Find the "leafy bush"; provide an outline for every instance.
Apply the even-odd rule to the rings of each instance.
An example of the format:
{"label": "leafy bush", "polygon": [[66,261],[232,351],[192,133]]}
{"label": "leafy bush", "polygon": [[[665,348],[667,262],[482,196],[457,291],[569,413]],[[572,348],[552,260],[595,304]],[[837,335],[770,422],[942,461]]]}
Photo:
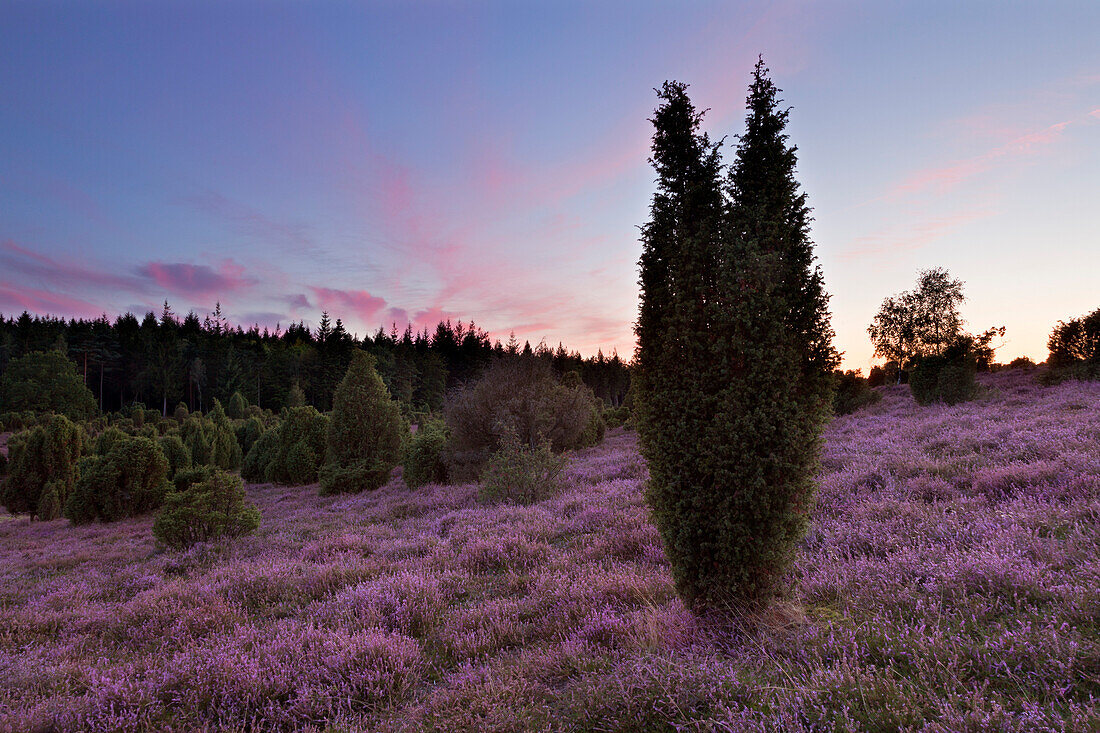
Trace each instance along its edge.
{"label": "leafy bush", "polygon": [[0,414],[0,431],[5,432],[18,432],[33,427],[39,423],[39,415],[32,411],[13,411]]}
{"label": "leafy bush", "polygon": [[116,426],[111,426],[96,436],[93,452],[97,455],[102,456],[107,454],[117,444],[128,439],[128,434]]}
{"label": "leafy bush", "polygon": [[374,357],[358,349],[353,355],[346,374],[334,393],[332,414],[327,429],[325,465],[320,474],[321,494],[327,494],[373,490],[382,486],[401,457],[403,442],[409,431],[400,413],[400,407],[391,397],[374,367]]}
{"label": "leafy bush", "polygon": [[227,471],[234,471],[240,468],[242,460],[242,450],[238,443],[234,429],[220,402],[215,398],[209,415],[207,433],[210,438],[210,464]]}
{"label": "leafy bush", "polygon": [[578,381],[572,386],[558,382],[549,366],[542,360],[535,358],[500,360],[491,365],[476,383],[450,396],[444,409],[444,416],[450,435],[445,455],[449,479],[459,481],[476,479],[489,458],[501,445],[504,433],[511,430],[523,444],[535,447],[548,440],[554,452],[582,447],[586,440],[603,439],[593,419],[593,413],[599,407],[590,390]]}
{"label": "leafy bush", "polygon": [[230,398],[226,413],[229,418],[237,420],[249,417],[249,407],[247,402],[243,396],[239,391],[235,391]]}
{"label": "leafy bush", "polygon": [[417,431],[411,438],[405,453],[403,468],[403,478],[408,488],[416,488],[431,483],[445,483],[447,479],[447,470],[443,458],[443,453],[447,440],[447,432],[445,424],[439,420],[428,420],[419,425]]}
{"label": "leafy bush", "polygon": [[1034,368],[1036,365],[1029,357],[1016,357],[1009,362],[1006,368],[1013,369],[1027,369]]}
{"label": "leafy bush", "polygon": [[9,442],[10,465],[2,486],[3,505],[12,513],[26,513],[44,520],[51,520],[58,517],[76,483],[78,461],[84,450],[86,439],[83,429],[62,415],[56,415],[46,424],[15,435]]}
{"label": "leafy bush", "polygon": [[222,471],[216,472],[180,491],[169,492],[153,526],[153,533],[158,542],[175,549],[183,549],[198,543],[221,537],[236,537],[253,532],[260,524],[261,516],[256,507],[247,500],[240,478]]}
{"label": "leafy bush", "polygon": [[263,421],[257,417],[253,416],[246,419],[236,428],[236,438],[243,455],[247,455],[251,448],[264,432],[265,428]]}
{"label": "leafy bush", "polygon": [[191,455],[191,461],[193,465],[208,465],[211,461],[211,439],[209,433],[210,423],[200,415],[191,415],[180,425],[180,436]]}
{"label": "leafy bush", "polygon": [[860,371],[843,371],[834,371],[835,389],[833,399],[833,412],[837,415],[844,415],[852,413],[864,407],[881,401],[882,395],[871,387],[868,380],[863,377]]}
{"label": "leafy bush", "polygon": [[609,428],[623,427],[632,416],[631,408],[625,405],[604,409],[603,416],[605,425]]}
{"label": "leafy bush", "polygon": [[1046,384],[1055,383],[1069,379],[1087,380],[1100,378],[1100,308],[1086,316],[1068,321],[1060,321],[1053,330],[1048,340],[1049,356],[1047,362],[1052,368],[1043,380]]}
{"label": "leafy bush", "polygon": [[43,352],[31,352],[9,362],[0,378],[0,403],[5,410],[21,412],[26,411],[62,414],[74,421],[89,419],[98,412],[95,398],[77,373],[75,365],[60,351]]}
{"label": "leafy bush", "polygon": [[141,514],[159,507],[168,489],[167,478],[169,463],[157,443],[147,437],[137,436],[118,443],[104,456],[95,456],[82,459],[79,464],[79,477],[73,490],[64,506],[64,513],[75,525],[98,520],[107,522]]}
{"label": "leafy bush", "polygon": [[282,421],[276,426],[265,431],[251,448],[242,468],[242,477],[251,482],[270,482],[291,485],[317,483],[321,459],[325,450],[328,419],[311,407],[285,409]]}
{"label": "leafy bush", "polygon": [[554,454],[548,440],[535,447],[522,444],[514,432],[506,431],[502,439],[502,445],[490,458],[482,475],[478,496],[480,502],[487,503],[512,502],[519,504],[529,504],[547,499],[555,493],[558,487],[558,477],[565,464],[565,458]]}
{"label": "leafy bush", "polygon": [[210,466],[199,466],[186,468],[179,470],[171,479],[172,489],[176,491],[184,491],[193,484],[203,481],[215,473],[218,470]]}
{"label": "leafy bush", "polygon": [[181,402],[174,408],[173,417],[177,422],[182,423],[191,415],[185,403]]}
{"label": "leafy bush", "polygon": [[169,463],[168,475],[169,479],[173,478],[181,471],[190,469],[192,464],[190,453],[178,435],[167,435],[159,437],[157,442]]}
{"label": "leafy bush", "polygon": [[941,355],[933,355],[920,358],[912,372],[910,379],[910,388],[915,400],[923,406],[939,402],[951,405],[971,400],[976,396],[978,390],[975,379],[976,362],[970,348],[971,340],[964,336],[956,341]]}

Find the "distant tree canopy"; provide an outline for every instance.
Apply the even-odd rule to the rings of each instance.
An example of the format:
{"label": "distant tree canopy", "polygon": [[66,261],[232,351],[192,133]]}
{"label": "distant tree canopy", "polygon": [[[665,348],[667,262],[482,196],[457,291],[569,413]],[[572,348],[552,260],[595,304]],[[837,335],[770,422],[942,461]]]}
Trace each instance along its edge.
{"label": "distant tree canopy", "polygon": [[97,410],[95,398],[82,381],[73,363],[61,351],[51,351],[30,352],[9,362],[0,379],[0,413],[29,411],[62,414],[74,420],[84,420],[93,416]]}
{"label": "distant tree canopy", "polygon": [[917,288],[885,299],[867,331],[875,348],[875,355],[900,365],[898,379],[902,371],[910,369],[915,361],[924,355],[940,355],[960,335],[962,322],[958,308],[965,299],[962,282],[951,278],[946,270],[938,268],[919,272]]}
{"label": "distant tree canopy", "polygon": [[782,582],[813,506],[815,466],[823,427],[832,406],[833,370],[837,362],[822,281],[808,234],[809,210],[795,178],[796,153],[784,132],[788,116],[761,60],[749,88],[747,124],[728,177],[723,181],[719,146],[699,130],[702,115],[689,100],[684,83],[666,82],[658,92],[651,161],[659,176],[648,222],[643,228],[634,389],[640,445],[651,471],[646,493],[680,594],[690,607],[724,610],[764,601]]}
{"label": "distant tree canopy", "polygon": [[[440,322],[433,332],[383,331],[360,339],[348,333],[339,318],[332,321],[325,312],[316,330],[299,323],[272,331],[254,326],[247,330],[229,325],[218,307],[204,319],[192,312],[179,319],[166,302],[160,316],[148,312],[141,320],[128,313],[115,319],[69,320],[23,314],[15,318],[0,316],[0,381],[5,385],[0,412],[29,410],[62,411],[82,419],[96,409],[113,412],[133,403],[144,403],[165,414],[182,401],[187,411],[208,411],[217,398],[235,418],[244,403],[278,411],[284,407],[311,405],[325,412],[331,408],[334,390],[345,374],[354,351],[364,349],[375,358],[378,374],[406,414],[440,410],[446,391],[473,380],[493,358],[506,355],[506,348],[472,323]],[[584,358],[560,345],[554,350],[542,344],[530,350],[561,374],[574,369],[599,398],[614,406],[620,405],[629,388],[629,366],[616,355]],[[24,361],[31,352],[47,353]]]}
{"label": "distant tree canopy", "polygon": [[1100,367],[1100,307],[1084,317],[1059,322],[1052,331],[1048,343],[1049,352],[1048,363],[1053,367],[1064,367],[1080,363],[1085,363]]}

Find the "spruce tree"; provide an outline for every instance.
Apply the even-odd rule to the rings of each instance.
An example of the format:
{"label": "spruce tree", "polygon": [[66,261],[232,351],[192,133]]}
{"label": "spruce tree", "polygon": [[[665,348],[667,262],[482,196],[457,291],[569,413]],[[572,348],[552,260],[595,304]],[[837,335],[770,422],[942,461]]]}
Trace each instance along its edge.
{"label": "spruce tree", "polygon": [[400,460],[406,428],[397,403],[392,398],[374,367],[374,358],[362,350],[355,350],[346,374],[333,395],[333,409],[328,427],[325,462],[320,471],[320,490],[323,495],[377,489],[387,481],[392,470]]}

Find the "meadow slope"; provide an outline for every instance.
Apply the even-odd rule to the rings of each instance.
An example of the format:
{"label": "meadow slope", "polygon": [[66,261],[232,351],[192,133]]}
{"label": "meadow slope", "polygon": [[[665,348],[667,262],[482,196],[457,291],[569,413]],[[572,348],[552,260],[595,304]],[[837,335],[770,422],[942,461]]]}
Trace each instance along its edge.
{"label": "meadow slope", "polygon": [[479,506],[474,485],[407,490],[398,476],[377,493],[322,499],[313,487],[249,486],[265,520],[255,537],[175,554],[155,550],[149,517],[86,527],[0,518],[0,730],[659,730],[1088,731],[1100,726],[1100,382],[1039,387],[1032,371],[984,376],[982,398],[961,406],[918,408],[904,387],[886,387],[882,403],[834,421],[827,432],[818,509],[792,575],[788,595],[767,616],[740,626],[696,619],[676,600],[657,534],[648,521],[641,490],[647,473],[630,432],[614,431],[604,445],[574,455],[561,494],[531,507]]}

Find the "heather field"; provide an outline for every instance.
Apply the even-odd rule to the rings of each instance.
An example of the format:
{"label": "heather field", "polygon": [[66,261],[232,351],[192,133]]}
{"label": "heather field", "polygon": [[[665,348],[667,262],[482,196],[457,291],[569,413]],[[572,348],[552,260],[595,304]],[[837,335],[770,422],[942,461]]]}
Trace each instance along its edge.
{"label": "heather field", "polygon": [[602,446],[574,454],[558,496],[532,506],[480,506],[473,485],[407,489],[398,476],[376,493],[321,499],[315,487],[250,486],[249,493],[264,515],[258,534],[228,544],[202,545],[180,554],[155,549],[150,517],[81,527],[16,518],[0,519],[0,730],[403,730],[1090,731],[1100,726],[1100,383],[1071,382],[1043,388],[1028,371],[987,375],[976,403],[918,408],[905,387],[885,387],[883,402],[833,422],[826,435],[818,510],[783,599],[767,615],[730,624],[694,618],[676,599],[663,553],[641,495],[646,472],[631,432],[613,431]]}

